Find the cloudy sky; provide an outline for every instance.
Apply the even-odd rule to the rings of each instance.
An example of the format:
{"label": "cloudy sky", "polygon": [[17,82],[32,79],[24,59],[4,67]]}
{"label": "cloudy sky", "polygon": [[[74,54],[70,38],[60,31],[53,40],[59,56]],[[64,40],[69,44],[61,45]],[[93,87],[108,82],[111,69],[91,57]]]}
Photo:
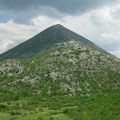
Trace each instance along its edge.
{"label": "cloudy sky", "polygon": [[120,0],[0,0],[0,54],[8,50],[21,43],[29,38],[45,29],[50,26],[56,24],[61,24],[70,29],[87,38],[106,50],[115,55],[119,57],[120,57]]}

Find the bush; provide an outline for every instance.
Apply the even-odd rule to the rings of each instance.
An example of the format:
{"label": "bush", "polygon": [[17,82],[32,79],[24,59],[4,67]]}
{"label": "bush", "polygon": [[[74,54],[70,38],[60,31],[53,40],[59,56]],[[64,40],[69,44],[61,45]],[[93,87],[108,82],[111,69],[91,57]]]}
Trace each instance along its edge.
{"label": "bush", "polygon": [[10,114],[13,115],[21,115],[22,113],[18,111],[11,111]]}
{"label": "bush", "polygon": [[54,117],[50,117],[50,119],[48,120],[55,120]]}
{"label": "bush", "polygon": [[38,120],[42,120],[44,119],[40,116],[36,119]]}
{"label": "bush", "polygon": [[63,113],[66,114],[69,112],[69,109],[65,108],[67,109],[63,109]]}
{"label": "bush", "polygon": [[0,104],[0,109],[6,109],[8,107],[6,105],[2,104]]}

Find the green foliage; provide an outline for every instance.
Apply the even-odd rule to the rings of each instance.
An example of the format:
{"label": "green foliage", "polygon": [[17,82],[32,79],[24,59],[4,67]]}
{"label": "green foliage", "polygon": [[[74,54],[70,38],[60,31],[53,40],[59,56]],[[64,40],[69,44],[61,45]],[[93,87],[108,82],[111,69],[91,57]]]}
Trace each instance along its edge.
{"label": "green foliage", "polygon": [[36,119],[39,120],[45,120],[40,116]]}
{"label": "green foliage", "polygon": [[[24,100],[20,100],[18,105],[18,102],[19,101],[11,101],[11,103],[9,103],[9,110],[5,109],[4,113],[0,113],[0,119],[7,111],[11,117],[11,120],[15,115],[15,119],[17,120],[21,119],[21,120],[25,119],[26,120],[32,119],[39,120],[95,120],[119,120],[120,118],[120,103],[119,105],[120,98],[120,94],[118,93],[119,89],[117,89],[117,90],[109,92],[110,93],[99,95],[100,96],[97,95],[89,97],[82,97],[78,96],[72,97],[67,96],[51,97],[41,98],[40,100],[35,98],[31,98]],[[23,107],[15,107],[22,103],[24,107],[25,105],[28,106],[27,109]],[[41,104],[46,104],[46,107],[43,106],[41,107]],[[8,117],[4,115],[3,119],[4,120],[5,117]],[[42,108],[42,111],[38,109],[41,108]],[[35,103],[33,102],[32,101],[32,100],[36,102]],[[29,107],[30,105],[31,107],[31,108]],[[5,119],[8,120],[10,119]],[[52,103],[52,107],[51,105]]]}

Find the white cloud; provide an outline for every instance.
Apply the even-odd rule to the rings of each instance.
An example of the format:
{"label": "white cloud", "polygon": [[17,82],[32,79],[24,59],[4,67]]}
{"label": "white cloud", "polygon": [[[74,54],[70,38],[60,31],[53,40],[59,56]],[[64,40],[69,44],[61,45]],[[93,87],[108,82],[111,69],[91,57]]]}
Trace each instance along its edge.
{"label": "white cloud", "polygon": [[33,30],[33,26],[27,25],[22,25],[15,23],[11,20],[12,21],[10,21],[6,23],[0,23],[0,34],[1,32],[0,37],[0,53],[2,53],[7,50],[15,46],[20,43],[21,43],[25,40],[31,37],[35,34]]}
{"label": "white cloud", "polygon": [[41,15],[31,20],[31,25],[24,25],[18,24],[12,21],[10,21],[6,23],[0,23],[0,53],[1,53],[18,44],[29,38],[43,30],[52,25],[55,24],[59,23],[85,37],[86,37],[94,42],[98,45],[117,56],[120,57],[120,23],[120,14],[119,16],[120,8],[120,4],[115,4],[117,5],[107,6],[106,6],[103,8],[91,11],[82,15],[75,15],[77,16],[68,15],[60,19],[55,18],[51,18],[46,15]]}
{"label": "white cloud", "polygon": [[48,27],[61,22],[59,21],[61,20],[54,19],[49,17],[45,15],[40,15],[42,16],[39,16],[35,18],[32,19],[31,22],[34,28],[39,32],[47,28]]}
{"label": "white cloud", "polygon": [[110,53],[115,55],[120,58],[120,49],[116,50],[118,51],[110,52]]}
{"label": "white cloud", "polygon": [[[107,6],[103,8],[96,10],[90,12],[80,16],[68,16],[64,18],[63,19],[63,24],[65,25],[69,28],[86,37],[94,42],[98,45],[110,52],[119,57],[120,53],[119,48],[120,50],[120,20],[119,11],[117,14],[118,7],[120,4],[119,5],[109,6],[109,7]],[[116,17],[114,17],[113,11],[116,11]],[[117,15],[118,13],[118,17]]]}

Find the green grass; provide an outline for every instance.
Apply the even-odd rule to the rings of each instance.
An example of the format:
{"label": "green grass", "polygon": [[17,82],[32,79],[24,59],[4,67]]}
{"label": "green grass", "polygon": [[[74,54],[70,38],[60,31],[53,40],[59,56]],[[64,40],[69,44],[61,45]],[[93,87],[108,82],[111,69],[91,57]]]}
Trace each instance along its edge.
{"label": "green grass", "polygon": [[29,113],[28,111],[28,114],[23,113],[20,115],[12,115],[9,113],[3,112],[5,113],[1,112],[0,115],[0,119],[5,120],[72,120],[68,115],[64,114],[63,114],[61,110],[51,110],[47,108],[45,109],[41,112],[36,113],[32,112]]}
{"label": "green grass", "polygon": [[[100,54],[106,60],[101,60],[99,53],[98,55],[94,54],[91,56],[91,50],[87,51],[83,51],[90,57],[85,60],[78,60],[78,62],[73,63],[67,60],[73,60],[79,58],[79,52],[82,53],[80,50],[77,50],[73,47],[69,46],[66,48],[65,46],[51,49],[47,52],[44,52],[32,58],[28,59],[24,59],[8,61],[8,63],[0,63],[1,67],[6,66],[4,71],[0,73],[0,120],[120,120],[120,86],[119,82],[120,78],[120,63],[116,61],[109,60],[106,55]],[[91,57],[96,57],[93,65]],[[55,51],[59,51],[59,55],[54,55]],[[66,54],[67,49],[73,52]],[[60,56],[64,53],[67,55]],[[57,74],[56,78],[53,73]],[[13,73],[12,77],[9,73]],[[9,65],[9,69],[7,68]],[[70,47],[70,49],[67,48]]]}
{"label": "green grass", "polygon": [[119,105],[120,98],[119,89],[117,89],[117,90],[102,94],[102,95],[87,97],[73,96],[75,97],[63,96],[58,96],[42,98],[38,98],[34,97],[28,98],[22,100],[16,101],[12,101],[0,103],[6,105],[6,107],[0,108],[0,120],[120,120],[120,103]]}

